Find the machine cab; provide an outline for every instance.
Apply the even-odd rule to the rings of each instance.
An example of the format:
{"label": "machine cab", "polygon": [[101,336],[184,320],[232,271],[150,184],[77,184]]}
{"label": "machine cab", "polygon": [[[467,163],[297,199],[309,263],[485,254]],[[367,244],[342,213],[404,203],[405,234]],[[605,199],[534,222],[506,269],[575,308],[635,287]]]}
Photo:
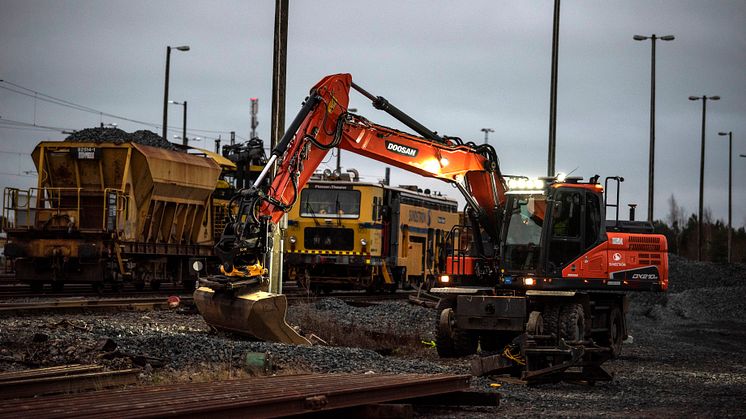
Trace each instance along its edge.
{"label": "machine cab", "polygon": [[606,233],[604,224],[605,214],[602,198],[602,187],[595,183],[562,182],[545,185],[543,180],[523,182],[531,184],[531,190],[514,186],[508,193],[501,249],[502,268],[506,274],[521,274],[554,277],[561,276],[564,269],[588,251],[606,240]]}

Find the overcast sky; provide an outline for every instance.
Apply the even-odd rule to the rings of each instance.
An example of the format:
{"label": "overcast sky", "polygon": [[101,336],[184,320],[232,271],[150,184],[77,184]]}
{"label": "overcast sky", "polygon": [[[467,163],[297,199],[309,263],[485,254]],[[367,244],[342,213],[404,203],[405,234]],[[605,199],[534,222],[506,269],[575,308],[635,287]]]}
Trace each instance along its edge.
{"label": "overcast sky", "polygon": [[[585,177],[623,175],[622,203],[637,202],[639,218],[645,218],[647,203],[651,41],[635,42],[633,34],[675,35],[675,41],[657,43],[656,218],[665,218],[672,193],[688,213],[697,212],[702,104],[686,100],[691,95],[721,95],[720,102],[708,102],[705,189],[705,204],[718,219],[727,218],[727,138],[717,136],[717,131],[734,131],[733,225],[746,224],[746,158],[746,112],[746,1],[564,1],[561,10],[557,130],[557,170]],[[496,147],[504,174],[546,175],[553,1],[397,1],[291,0],[289,17],[286,118],[291,121],[310,87],[326,74],[349,72],[358,84],[387,99],[435,132],[483,142],[482,128],[494,128],[489,141]],[[236,131],[242,139],[250,136],[249,98],[259,97],[259,136],[269,144],[274,1],[58,1],[0,0],[0,79],[97,110],[155,124],[161,122],[166,45],[190,45],[191,52],[172,52],[170,99],[189,102],[189,128],[193,136],[215,137],[219,134],[191,130]],[[111,122],[128,131],[157,128],[66,108],[0,89],[0,119],[75,130]],[[59,131],[10,128],[0,121],[0,186],[34,186],[33,164],[28,155],[39,140],[65,138]],[[357,168],[368,181],[383,177],[383,167],[378,163],[343,152],[342,166]],[[459,193],[447,185],[395,169],[393,184],[420,184],[456,197]],[[374,122],[402,128],[397,122],[369,106],[363,97],[353,93],[350,105]],[[170,107],[169,127],[181,129],[181,106]],[[195,144],[213,149],[212,138]]]}

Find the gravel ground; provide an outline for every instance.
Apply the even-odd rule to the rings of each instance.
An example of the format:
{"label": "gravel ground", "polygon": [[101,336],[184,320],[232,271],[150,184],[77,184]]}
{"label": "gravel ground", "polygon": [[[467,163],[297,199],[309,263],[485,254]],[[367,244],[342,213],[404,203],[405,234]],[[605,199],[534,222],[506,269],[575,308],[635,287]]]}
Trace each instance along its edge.
{"label": "gravel ground", "polygon": [[[743,417],[746,410],[746,305],[746,270],[742,265],[730,266],[691,262],[671,257],[671,293],[660,295],[641,294],[634,297],[628,321],[632,341],[624,346],[622,358],[604,364],[616,376],[612,382],[588,386],[562,384],[528,387],[485,378],[473,378],[473,388],[500,392],[503,398],[500,408],[417,409],[417,416],[434,417],[554,416],[559,417],[597,416],[671,417]],[[214,368],[238,369],[246,351],[269,353],[276,373],[313,372],[370,372],[469,373],[468,359],[440,360],[434,350],[419,342],[407,351],[386,356],[379,350],[334,346],[298,347],[249,341],[212,333],[199,316],[178,310],[140,313],[30,315],[0,318],[0,370],[29,368],[38,365],[99,362],[114,368],[149,361],[157,368],[145,367],[145,381],[154,376],[178,377],[178,372]],[[311,317],[320,319],[318,325],[329,321],[343,333],[351,331],[380,337],[380,333],[409,335],[426,342],[432,339],[432,326],[435,322],[435,311],[401,302],[386,302],[372,307],[352,307],[337,299],[329,298],[315,303],[292,306],[287,317],[292,324]],[[103,360],[112,349],[106,338],[116,343],[115,353],[127,356]],[[158,367],[157,359],[164,360],[165,366]]]}

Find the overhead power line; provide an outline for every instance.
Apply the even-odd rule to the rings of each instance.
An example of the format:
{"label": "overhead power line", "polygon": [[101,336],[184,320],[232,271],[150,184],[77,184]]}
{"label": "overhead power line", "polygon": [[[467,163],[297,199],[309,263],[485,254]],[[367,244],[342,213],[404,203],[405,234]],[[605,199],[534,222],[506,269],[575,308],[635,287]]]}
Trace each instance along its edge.
{"label": "overhead power line", "polygon": [[[0,88],[14,93],[57,105],[73,109],[80,111],[107,117],[126,121],[159,129],[163,125],[151,122],[143,121],[123,116],[110,113],[49,95],[17,84],[6,80],[0,80]],[[218,134],[230,134],[230,131],[199,129],[193,128],[188,131]],[[174,131],[180,132],[179,129]]]}

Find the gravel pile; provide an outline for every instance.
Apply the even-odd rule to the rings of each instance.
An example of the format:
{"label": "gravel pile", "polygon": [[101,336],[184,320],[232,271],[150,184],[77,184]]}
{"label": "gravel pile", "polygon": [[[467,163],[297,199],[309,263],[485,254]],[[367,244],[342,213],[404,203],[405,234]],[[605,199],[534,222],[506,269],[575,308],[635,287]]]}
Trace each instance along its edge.
{"label": "gravel pile", "polygon": [[670,254],[669,259],[669,290],[665,293],[630,293],[631,309],[632,314],[670,321],[677,321],[689,319],[705,321],[730,320],[738,320],[746,318],[746,264],[720,264],[694,261]]}
{"label": "gravel pile", "polygon": [[739,286],[746,285],[746,264],[741,263],[735,264],[720,264],[708,262],[700,262],[687,259],[673,254],[669,254],[669,292],[679,292],[692,289],[701,288],[726,287]]}
{"label": "gravel pile", "polygon": [[117,144],[128,142],[132,142],[144,145],[162,148],[170,150],[179,150],[176,146],[163,138],[159,135],[149,130],[140,130],[130,133],[117,128],[89,128],[77,131],[67,137],[64,141],[77,142],[91,142],[100,143],[109,142]]}

